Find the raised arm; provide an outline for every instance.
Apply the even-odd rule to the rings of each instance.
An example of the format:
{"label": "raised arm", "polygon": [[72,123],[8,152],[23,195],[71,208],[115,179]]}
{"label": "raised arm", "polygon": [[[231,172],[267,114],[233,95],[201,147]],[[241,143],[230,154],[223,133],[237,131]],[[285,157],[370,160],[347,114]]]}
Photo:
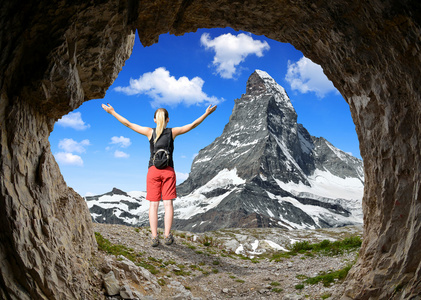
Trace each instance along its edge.
{"label": "raised arm", "polygon": [[216,110],[217,106],[216,105],[212,107],[212,105],[208,105],[210,106],[207,108],[205,113],[197,119],[191,123],[183,126],[181,127],[176,127],[172,129],[173,137],[174,138],[179,135],[186,133],[193,129],[203,122],[206,117],[207,117]]}
{"label": "raised arm", "polygon": [[143,127],[139,125],[132,123],[122,116],[115,112],[114,108],[109,104],[108,105],[102,104],[102,107],[105,111],[113,116],[120,122],[124,125],[133,130],[139,133],[148,137],[149,140],[152,135],[152,131],[153,132],[152,128],[147,127]]}

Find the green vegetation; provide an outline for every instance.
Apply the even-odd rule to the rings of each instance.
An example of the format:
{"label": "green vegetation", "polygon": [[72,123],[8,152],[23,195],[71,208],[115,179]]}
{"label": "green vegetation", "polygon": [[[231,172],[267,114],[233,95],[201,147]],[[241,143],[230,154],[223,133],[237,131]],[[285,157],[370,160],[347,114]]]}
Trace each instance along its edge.
{"label": "green vegetation", "polygon": [[159,278],[157,281],[160,286],[162,286],[166,285],[166,283],[164,279],[163,278]]}
{"label": "green vegetation", "polygon": [[207,247],[211,247],[220,248],[222,247],[222,243],[217,239],[216,238],[205,235],[205,236],[198,238],[198,242],[202,244]]}
{"label": "green vegetation", "polygon": [[99,250],[101,250],[113,255],[117,256],[121,255],[134,262],[141,256],[143,255],[141,252],[135,253],[134,250],[123,245],[116,244],[112,244],[109,240],[103,237],[100,233],[96,232],[95,231],[95,235],[97,242]]}
{"label": "green vegetation", "polygon": [[176,269],[173,270],[174,274],[178,276],[187,276],[191,274],[191,272],[189,271],[185,271],[185,266],[182,264],[178,264]]}
{"label": "green vegetation", "polygon": [[313,284],[317,284],[321,281],[326,288],[336,281],[344,280],[347,275],[353,264],[349,263],[348,265],[343,268],[336,271],[323,272],[323,273],[315,277],[309,278],[307,278],[304,282],[304,283]]}
{"label": "green vegetation", "polygon": [[332,242],[328,240],[324,240],[321,242],[312,244],[307,241],[297,242],[292,245],[290,251],[286,252],[280,251],[273,253],[269,260],[273,261],[280,262],[284,260],[290,258],[299,254],[303,254],[309,257],[314,257],[316,254],[328,256],[342,255],[345,251],[354,251],[361,247],[362,240],[361,240],[360,236],[352,236],[341,240]]}
{"label": "green vegetation", "polygon": [[296,286],[295,284],[295,289],[300,290],[304,288],[304,284],[297,284]]}
{"label": "green vegetation", "polygon": [[294,253],[298,253],[305,254],[309,252],[318,253],[329,256],[339,255],[344,253],[346,251],[354,250],[360,248],[362,243],[360,236],[352,236],[341,240],[332,242],[328,240],[324,240],[320,243],[310,244],[308,241],[298,242],[293,245],[290,252]]}
{"label": "green vegetation", "polygon": [[[95,231],[95,235],[97,242],[99,250],[101,250],[109,254],[117,256],[121,255],[135,263],[135,264],[144,268],[148,270],[153,274],[159,273],[155,265],[161,264],[163,260],[158,260],[148,256],[148,261],[144,260],[142,257],[143,254],[140,252],[136,253],[133,248],[129,248],[123,245],[111,243],[108,239],[104,238],[100,233],[96,232]],[[155,264],[151,264],[150,261],[154,262]]]}

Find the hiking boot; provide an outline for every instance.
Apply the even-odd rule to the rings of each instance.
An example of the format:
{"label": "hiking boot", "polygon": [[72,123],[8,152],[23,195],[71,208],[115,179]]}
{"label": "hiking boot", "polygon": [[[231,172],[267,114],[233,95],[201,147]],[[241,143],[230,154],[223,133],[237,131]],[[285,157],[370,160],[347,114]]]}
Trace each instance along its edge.
{"label": "hiking boot", "polygon": [[157,247],[159,244],[159,237],[157,236],[153,238],[152,239],[152,247]]}
{"label": "hiking boot", "polygon": [[174,241],[173,235],[170,233],[164,240],[166,245],[171,245]]}

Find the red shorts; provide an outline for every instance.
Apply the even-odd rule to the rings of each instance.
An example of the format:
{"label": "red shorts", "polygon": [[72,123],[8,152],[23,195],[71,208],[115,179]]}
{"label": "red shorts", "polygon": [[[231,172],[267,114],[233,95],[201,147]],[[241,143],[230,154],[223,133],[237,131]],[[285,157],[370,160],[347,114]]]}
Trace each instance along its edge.
{"label": "red shorts", "polygon": [[171,167],[167,167],[164,169],[158,169],[154,166],[152,166],[148,169],[147,178],[147,192],[146,199],[150,201],[170,200],[177,198],[176,189],[176,177],[174,169]]}

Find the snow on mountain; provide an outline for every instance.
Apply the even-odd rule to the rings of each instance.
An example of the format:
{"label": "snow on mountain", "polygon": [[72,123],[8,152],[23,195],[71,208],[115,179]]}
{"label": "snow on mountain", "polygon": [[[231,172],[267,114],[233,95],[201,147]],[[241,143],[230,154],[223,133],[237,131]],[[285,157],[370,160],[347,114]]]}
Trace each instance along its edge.
{"label": "snow on mountain", "polygon": [[146,192],[131,192],[127,193],[115,188],[111,192],[96,196],[89,196],[85,197],[93,222],[115,224],[120,224],[134,226],[139,226],[139,216],[143,213],[148,211],[149,205],[145,199],[146,195]]}
{"label": "snow on mountain", "polygon": [[[193,162],[189,178],[178,187],[179,199],[174,202],[176,219],[174,223],[175,228],[196,231],[205,231],[228,227],[281,227],[290,229],[335,227],[362,223],[362,200],[364,185],[364,174],[362,161],[338,149],[322,137],[312,137],[303,126],[297,123],[297,115],[285,90],[267,72],[256,70],[248,79],[246,93],[236,100],[232,115],[222,134],[212,143],[200,151]],[[237,178],[237,183],[226,176]],[[218,185],[212,184],[217,179]]]}
{"label": "snow on mountain", "polygon": [[[200,151],[193,162],[188,179],[177,187],[178,197],[174,202],[174,220],[173,227],[177,229],[200,232],[231,227],[279,227],[287,229],[302,229],[336,227],[358,224],[362,224],[362,200],[364,185],[364,173],[362,161],[338,149],[322,137],[318,138],[310,135],[303,125],[297,123],[297,115],[285,90],[267,72],[256,70],[248,79],[246,91],[240,99],[236,99],[232,114],[221,135],[212,143]],[[86,198],[90,210],[94,221],[139,226],[148,224],[148,212],[149,204],[145,197],[145,192],[126,193],[114,188],[110,193]],[[163,216],[163,207],[161,204],[159,212],[161,227]]]}

